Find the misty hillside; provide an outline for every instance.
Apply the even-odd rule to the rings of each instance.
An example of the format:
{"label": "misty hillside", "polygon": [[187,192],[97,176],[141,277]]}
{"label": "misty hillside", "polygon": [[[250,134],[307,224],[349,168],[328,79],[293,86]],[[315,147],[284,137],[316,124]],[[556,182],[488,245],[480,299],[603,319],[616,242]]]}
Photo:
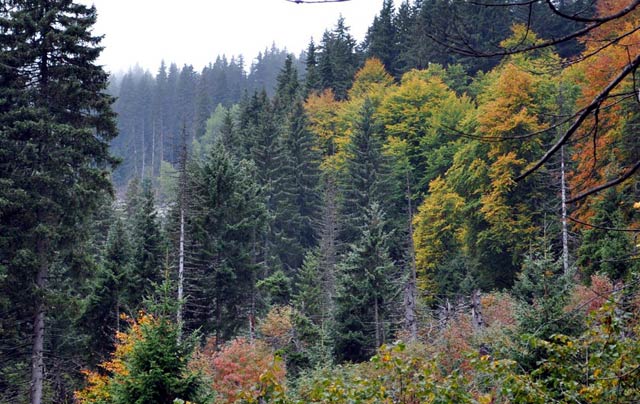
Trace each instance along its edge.
{"label": "misty hillside", "polygon": [[[398,5],[384,0],[364,39],[354,37],[343,17],[303,50],[285,50],[273,45],[257,55],[219,56],[201,70],[174,64],[169,54],[154,72],[135,67],[111,78],[97,63],[101,39],[92,35],[97,10],[68,0],[19,0],[2,3],[0,14],[0,403],[120,404],[193,403],[640,403],[640,303],[638,247],[640,196],[636,173],[640,166],[638,88],[640,0],[496,1],[489,3],[412,0]],[[334,7],[303,2],[295,7]]]}

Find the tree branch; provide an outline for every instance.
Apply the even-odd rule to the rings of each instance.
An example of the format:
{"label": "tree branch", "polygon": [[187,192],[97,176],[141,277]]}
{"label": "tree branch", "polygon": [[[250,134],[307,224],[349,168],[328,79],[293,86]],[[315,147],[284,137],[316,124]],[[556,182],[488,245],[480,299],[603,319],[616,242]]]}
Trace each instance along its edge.
{"label": "tree branch", "polygon": [[537,170],[570,139],[581,126],[590,114],[596,111],[607,98],[612,91],[631,73],[637,69],[640,64],[640,54],[631,63],[626,66],[593,100],[578,116],[576,120],[560,139],[530,168],[515,178],[516,182],[522,180]]}
{"label": "tree branch", "polygon": [[640,167],[640,161],[639,161],[622,175],[613,180],[599,186],[594,187],[574,197],[567,200],[567,203],[574,203],[583,199],[588,196],[619,184],[623,182],[634,174]]}

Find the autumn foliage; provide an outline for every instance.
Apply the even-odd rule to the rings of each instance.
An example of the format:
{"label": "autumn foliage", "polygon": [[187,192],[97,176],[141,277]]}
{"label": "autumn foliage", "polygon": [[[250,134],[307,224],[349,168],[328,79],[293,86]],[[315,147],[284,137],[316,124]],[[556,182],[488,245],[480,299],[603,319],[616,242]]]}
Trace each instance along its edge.
{"label": "autumn foliage", "polygon": [[267,344],[258,340],[250,341],[244,338],[237,338],[224,345],[218,350],[214,339],[212,337],[203,348],[195,353],[193,359],[190,363],[190,368],[202,372],[215,393],[215,403],[233,403],[242,398],[248,398],[260,395],[261,376],[267,373],[271,374],[276,381],[283,382],[285,375],[285,369],[280,364]]}

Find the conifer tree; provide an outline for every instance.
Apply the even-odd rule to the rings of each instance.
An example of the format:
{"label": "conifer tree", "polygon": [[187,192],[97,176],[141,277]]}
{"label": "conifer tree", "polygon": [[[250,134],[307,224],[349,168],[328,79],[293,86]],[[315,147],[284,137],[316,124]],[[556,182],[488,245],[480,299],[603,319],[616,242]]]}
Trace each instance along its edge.
{"label": "conifer tree", "polygon": [[192,200],[186,205],[189,209],[187,231],[185,289],[187,296],[184,316],[187,329],[201,328],[205,332],[214,333],[219,341],[231,337],[245,324],[246,316],[252,314],[256,282],[260,274],[255,251],[265,226],[265,203],[260,188],[257,184],[255,167],[245,161],[239,161],[231,157],[221,144],[217,143],[204,161],[194,161],[188,168],[188,190]]}
{"label": "conifer tree", "polygon": [[132,305],[139,308],[143,298],[153,292],[153,284],[159,282],[161,273],[163,252],[162,247],[162,237],[157,217],[154,194],[150,180],[145,179],[142,184],[142,193],[139,207],[133,219],[133,243],[134,253],[132,277],[129,284]]}
{"label": "conifer tree", "polygon": [[302,95],[295,68],[291,66],[292,61],[289,57],[278,79],[278,86],[274,101],[274,119],[277,119],[280,134],[277,140],[283,155],[279,161],[280,169],[274,191],[277,196],[276,207],[274,211],[274,229],[277,236],[277,253],[283,265],[289,269],[299,268],[303,261],[304,250],[314,246],[316,241],[314,226],[320,204],[318,190],[320,156],[317,150],[314,137],[308,129],[308,123],[302,100]]}
{"label": "conifer tree", "polygon": [[108,238],[101,265],[98,270],[86,303],[86,308],[82,316],[82,322],[88,330],[91,337],[90,345],[91,351],[90,356],[96,358],[102,358],[113,349],[113,337],[115,333],[121,330],[120,319],[121,314],[136,312],[137,307],[131,306],[128,285],[131,280],[132,272],[132,252],[128,234],[121,218],[117,218],[110,229]]}
{"label": "conifer tree", "polygon": [[385,229],[384,213],[377,202],[372,202],[367,211],[361,231],[361,237],[351,248],[339,266],[340,272],[336,311],[335,346],[337,358],[342,361],[364,361],[382,344],[390,334],[390,323],[389,312],[394,293],[393,278],[394,266],[389,254],[387,243],[390,235]]}
{"label": "conifer tree", "polygon": [[306,70],[305,83],[305,95],[322,90],[321,81],[320,75],[318,69],[318,63],[316,50],[316,46],[312,38],[307,49],[306,55],[305,66]]}
{"label": "conifer tree", "polygon": [[356,53],[356,43],[345,24],[344,18],[340,17],[335,27],[332,31],[325,31],[321,44],[321,52],[318,59],[318,68],[323,89],[331,88],[337,100],[342,100],[346,99],[348,90],[351,86],[356,69],[358,65],[358,56]]}
{"label": "conifer tree", "polygon": [[367,33],[364,46],[367,58],[378,58],[384,65],[386,70],[393,76],[397,75],[396,67],[399,51],[397,44],[397,28],[394,23],[394,8],[392,0],[384,0],[382,8],[378,16],[376,16]]}
{"label": "conifer tree", "polygon": [[341,177],[340,186],[342,196],[341,213],[342,218],[341,237],[343,242],[351,243],[359,238],[359,230],[364,224],[365,210],[374,202],[388,201],[390,176],[388,162],[382,151],[383,139],[382,127],[374,118],[374,105],[370,99],[366,99],[359,113],[358,119],[346,149],[345,170]]}
{"label": "conifer tree", "polygon": [[95,62],[100,53],[99,38],[92,36],[91,29],[96,19],[95,9],[67,1],[35,0],[5,3],[0,8],[0,82],[0,184],[0,235],[0,264],[8,269],[6,278],[2,283],[2,289],[20,291],[21,296],[9,293],[15,307],[30,307],[33,315],[22,319],[23,324],[30,323],[32,336],[30,398],[32,404],[42,403],[45,374],[45,346],[48,330],[46,324],[49,305],[46,298],[52,294],[47,281],[51,267],[59,252],[73,244],[76,225],[82,222],[97,205],[97,201],[110,189],[107,169],[116,162],[109,154],[108,143],[116,134],[111,107],[112,99],[106,95],[107,75]]}

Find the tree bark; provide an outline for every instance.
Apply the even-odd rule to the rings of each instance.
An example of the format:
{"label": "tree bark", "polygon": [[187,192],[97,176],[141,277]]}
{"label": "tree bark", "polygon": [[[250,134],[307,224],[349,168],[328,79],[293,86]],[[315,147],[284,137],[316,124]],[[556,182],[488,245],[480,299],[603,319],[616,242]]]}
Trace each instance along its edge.
{"label": "tree bark", "polygon": [[380,324],[379,313],[378,301],[377,296],[374,300],[374,314],[375,332],[376,344],[376,348],[380,347],[382,345],[381,340],[381,334],[380,330],[381,330]]}
{"label": "tree bark", "polygon": [[184,242],[185,238],[184,213],[184,208],[182,205],[180,208],[180,225],[179,248],[179,255],[178,278],[178,300],[177,321],[179,340],[181,337],[183,325],[183,300],[184,294],[183,290],[184,280]]}
{"label": "tree bark", "polygon": [[30,388],[30,404],[42,404],[44,373],[44,348],[45,326],[45,306],[43,293],[46,285],[46,281],[48,270],[48,261],[46,255],[45,240],[39,240],[37,246],[37,250],[39,261],[38,271],[36,277],[36,290],[38,294],[36,301],[33,328],[32,359],[32,364]]}
{"label": "tree bark", "polygon": [[406,179],[406,191],[408,214],[408,240],[410,260],[410,272],[405,288],[404,304],[405,306],[405,326],[408,331],[412,342],[417,340],[417,316],[416,311],[417,289],[417,275],[415,253],[415,248],[413,240],[413,222],[412,205],[410,181],[409,173],[407,170]]}
{"label": "tree bark", "polygon": [[566,180],[565,165],[564,146],[560,149],[561,167],[561,194],[562,216],[562,252],[563,268],[565,276],[569,271],[569,258],[568,237],[567,214]]}

